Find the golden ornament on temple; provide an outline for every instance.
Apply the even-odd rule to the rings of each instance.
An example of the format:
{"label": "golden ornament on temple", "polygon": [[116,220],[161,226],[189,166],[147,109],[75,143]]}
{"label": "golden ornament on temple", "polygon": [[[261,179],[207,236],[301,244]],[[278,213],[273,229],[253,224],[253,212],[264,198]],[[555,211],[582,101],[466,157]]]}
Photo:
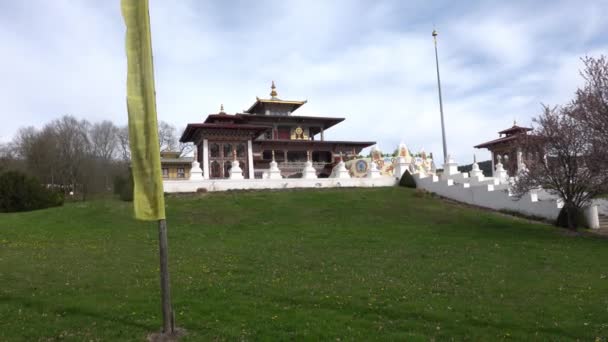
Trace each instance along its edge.
{"label": "golden ornament on temple", "polygon": [[271,87],[271,91],[270,95],[272,99],[276,98],[278,94],[277,95],[276,87],[274,81],[272,81]]}

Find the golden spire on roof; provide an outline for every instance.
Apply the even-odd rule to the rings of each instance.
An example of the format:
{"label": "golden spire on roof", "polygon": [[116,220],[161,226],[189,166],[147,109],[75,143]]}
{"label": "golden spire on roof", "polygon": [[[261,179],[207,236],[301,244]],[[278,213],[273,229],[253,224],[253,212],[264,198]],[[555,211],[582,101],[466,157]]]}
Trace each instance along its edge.
{"label": "golden spire on roof", "polygon": [[276,87],[274,81],[272,81],[271,88],[271,94],[270,92],[271,99],[277,99],[277,94],[278,96],[276,89]]}
{"label": "golden spire on roof", "polygon": [[221,105],[219,114],[226,114],[224,110],[224,107],[222,103]]}

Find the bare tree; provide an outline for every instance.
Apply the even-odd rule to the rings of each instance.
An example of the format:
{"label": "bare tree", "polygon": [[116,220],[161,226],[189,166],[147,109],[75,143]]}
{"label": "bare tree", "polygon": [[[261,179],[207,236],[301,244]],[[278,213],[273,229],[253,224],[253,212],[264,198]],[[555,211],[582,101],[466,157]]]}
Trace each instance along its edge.
{"label": "bare tree", "polygon": [[538,126],[532,135],[525,138],[523,145],[531,153],[526,160],[527,167],[518,176],[514,188],[516,194],[522,195],[532,189],[540,187],[559,196],[564,201],[564,209],[567,215],[567,226],[571,229],[576,229],[578,214],[583,207],[589,205],[592,199],[600,194],[608,193],[608,61],[602,56],[598,58],[586,57],[582,59],[585,67],[581,74],[586,84],[576,92],[575,98],[568,106],[551,108],[545,107],[543,113],[534,121]]}
{"label": "bare tree", "polygon": [[176,136],[176,131],[175,127],[171,125],[164,121],[159,121],[158,126],[158,131],[160,150],[163,151],[174,151],[178,148],[178,144]]}
{"label": "bare tree", "polygon": [[[84,120],[80,121],[71,116],[64,116],[45,125],[42,130],[36,130],[33,126],[20,129],[15,136],[10,146],[5,146],[0,153],[0,166],[6,169],[20,169],[29,174],[38,178],[42,183],[61,186],[67,191],[71,189],[84,200],[89,192],[97,192],[110,191],[112,187],[112,177],[126,173],[127,168],[125,163],[130,155],[130,151],[128,147],[128,134],[122,134],[123,130],[108,121],[92,124]],[[2,151],[9,149],[11,158],[5,157],[9,154]]]}
{"label": "bare tree", "polygon": [[[178,140],[181,138],[177,136],[176,135],[175,140],[178,141],[178,151],[180,151],[180,156],[185,156],[189,154],[194,151],[194,144],[190,142],[185,143]],[[180,130],[183,132],[184,130],[185,129]]]}
{"label": "bare tree", "polygon": [[4,143],[0,145],[0,173],[6,170],[13,169],[17,168],[16,164],[19,162],[16,156],[16,149],[12,143]]}
{"label": "bare tree", "polygon": [[94,157],[99,159],[106,163],[111,161],[115,156],[117,152],[119,143],[118,140],[118,133],[119,129],[111,122],[106,120],[99,123],[94,123],[91,127],[89,134],[91,143],[92,153]]}
{"label": "bare tree", "polygon": [[585,81],[585,85],[582,89],[578,89],[572,105],[574,109],[572,114],[594,133],[590,137],[590,141],[596,146],[598,150],[602,150],[608,154],[608,60],[603,55],[598,58],[586,57],[582,59],[585,67],[581,74]]}
{"label": "bare tree", "polygon": [[129,129],[127,125],[120,127],[117,132],[118,143],[120,155],[123,161],[128,162],[126,161],[130,161],[131,153],[130,154],[129,137]]}
{"label": "bare tree", "polygon": [[13,142],[17,156],[21,158],[26,158],[31,148],[35,138],[38,133],[34,126],[29,126],[25,127],[19,129],[14,137]]}
{"label": "bare tree", "polygon": [[60,177],[57,171],[59,167],[57,163],[58,152],[56,148],[56,136],[52,127],[47,126],[43,130],[39,131],[32,127],[28,127],[20,129],[13,140],[13,144],[16,157],[22,160],[25,165],[25,171],[29,174],[36,177],[44,183],[49,184],[61,183]]}
{"label": "bare tree", "polygon": [[572,116],[573,106],[550,108],[546,106],[543,113],[533,121],[538,125],[532,135],[523,138],[522,145],[528,153],[525,167],[519,174],[512,189],[516,195],[522,196],[532,190],[541,188],[563,199],[565,213],[567,214],[567,227],[576,231],[578,218],[581,209],[590,204],[591,200],[606,189],[608,182],[608,172],[600,166],[605,153],[598,151],[590,141],[591,132],[583,123]]}
{"label": "bare tree", "polygon": [[91,154],[91,144],[87,133],[90,125],[86,120],[79,121],[72,116],[67,115],[50,123],[48,126],[54,130],[56,137],[56,146],[58,153],[57,161],[59,165],[63,180],[73,187],[80,186],[83,194],[83,199],[85,199],[87,192],[87,174],[85,171],[85,164],[89,161]]}
{"label": "bare tree", "polygon": [[[182,156],[189,153],[193,150],[193,145],[190,143],[182,143],[178,141],[176,128],[172,125],[164,121],[159,121],[158,126],[159,145],[160,151],[180,151]],[[123,160],[130,160],[129,134],[128,130],[128,126],[124,126],[118,129],[117,135],[119,150]]]}
{"label": "bare tree", "polygon": [[[72,116],[64,116],[45,125],[41,131],[28,126],[19,130],[10,144],[0,146],[0,169],[13,169],[19,167],[31,175],[35,176],[43,183],[63,186],[65,190],[72,189],[84,199],[89,192],[111,191],[112,177],[126,173],[130,155],[128,126],[117,127],[110,120],[92,124],[84,120],[79,120]],[[175,127],[161,120],[159,124],[160,150],[181,151],[182,155],[191,153],[193,146],[189,144],[179,143]]]}

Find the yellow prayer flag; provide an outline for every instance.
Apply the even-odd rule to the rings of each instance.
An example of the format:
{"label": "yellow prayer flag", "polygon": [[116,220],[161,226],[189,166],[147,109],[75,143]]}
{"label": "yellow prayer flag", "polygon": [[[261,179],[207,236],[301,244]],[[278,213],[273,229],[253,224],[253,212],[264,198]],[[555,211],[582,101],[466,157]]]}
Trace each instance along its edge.
{"label": "yellow prayer flag", "polygon": [[127,75],[127,102],[129,121],[129,134],[133,180],[134,184],[134,202],[135,218],[145,220],[159,220],[165,218],[165,213],[157,125],[153,63],[151,40],[148,0],[122,0],[121,5],[123,17],[126,25],[126,46],[128,70]]}

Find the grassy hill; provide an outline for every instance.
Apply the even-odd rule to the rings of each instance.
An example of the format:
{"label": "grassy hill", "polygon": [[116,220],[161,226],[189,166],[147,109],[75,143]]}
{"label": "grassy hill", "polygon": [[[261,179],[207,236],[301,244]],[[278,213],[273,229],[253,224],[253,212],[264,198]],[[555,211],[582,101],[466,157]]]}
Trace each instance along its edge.
{"label": "grassy hill", "polygon": [[[401,188],[343,189],[316,191],[221,193],[175,198],[167,200],[172,288],[177,323],[188,330],[187,340],[280,340],[368,340],[457,339],[490,340],[510,338],[544,340],[571,339],[591,340],[608,336],[608,241],[595,238],[566,236],[553,227],[451,204]],[[160,313],[156,224],[132,220],[130,203],[108,200],[68,204],[63,207],[25,213],[0,215],[0,340],[140,340],[160,327]]]}

